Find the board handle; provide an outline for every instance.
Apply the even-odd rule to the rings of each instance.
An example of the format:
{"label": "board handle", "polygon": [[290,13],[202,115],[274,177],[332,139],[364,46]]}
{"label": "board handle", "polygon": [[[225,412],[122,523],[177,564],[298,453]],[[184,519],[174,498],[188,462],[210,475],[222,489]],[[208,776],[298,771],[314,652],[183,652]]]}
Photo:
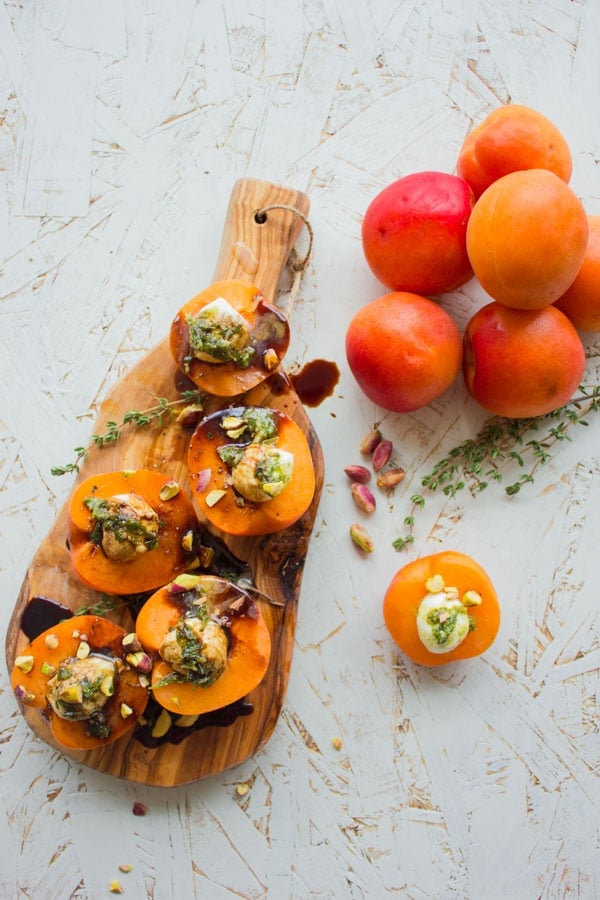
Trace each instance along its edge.
{"label": "board handle", "polygon": [[254,283],[269,303],[275,303],[286,263],[304,225],[309,209],[309,197],[300,191],[250,178],[238,180],[234,185],[231,195],[224,225],[222,239],[213,281],[237,279]]}

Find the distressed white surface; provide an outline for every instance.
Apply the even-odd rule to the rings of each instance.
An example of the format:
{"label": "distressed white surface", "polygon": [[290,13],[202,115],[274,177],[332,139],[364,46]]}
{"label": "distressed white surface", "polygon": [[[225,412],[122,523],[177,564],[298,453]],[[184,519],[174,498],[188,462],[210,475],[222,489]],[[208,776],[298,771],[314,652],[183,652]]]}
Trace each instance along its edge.
{"label": "distressed white surface", "polygon": [[[0,787],[0,897],[102,898],[122,862],[134,868],[120,879],[127,896],[221,898],[381,897],[393,893],[412,898],[595,898],[600,896],[598,841],[598,559],[600,422],[581,430],[522,495],[511,503],[492,491],[458,505],[433,498],[418,519],[416,554],[453,546],[473,555],[491,572],[503,603],[503,625],[494,647],[481,660],[431,673],[400,659],[382,625],[381,601],[387,582],[405,560],[390,547],[420,477],[435,458],[484,419],[458,385],[426,411],[382,418],[409,474],[402,487],[371,521],[377,551],[365,560],[350,545],[346,528],[356,516],[341,469],[355,458],[359,438],[382,414],[359,394],[345,366],[342,323],[382,290],[365,268],[359,241],[360,218],[374,193],[399,175],[423,169],[451,170],[468,125],[508,99],[537,107],[563,128],[574,154],[573,185],[591,213],[600,213],[598,97],[600,6],[595,0],[343,0],[265,3],[254,0],[69,0],[0,3],[0,233],[3,263],[0,314],[1,623],[7,622],[27,565],[69,490],[69,481],[48,474],[88,437],[94,409],[108,387],[163,335],[176,308],[211,278],[230,189],[238,176],[262,177],[308,191],[315,237],[314,257],[293,314],[292,362],[334,358],[343,373],[335,395],[310,413],[325,449],[326,484],[304,577],[294,660],[285,708],[267,748],[237,769],[185,788],[162,790],[131,785],[75,766],[34,738],[19,716],[2,667]],[[483,297],[472,283],[445,301],[462,325]],[[596,378],[599,341],[586,337],[591,375]],[[135,799],[148,805],[147,818],[131,815]],[[234,794],[239,780],[252,786],[243,799]]]}

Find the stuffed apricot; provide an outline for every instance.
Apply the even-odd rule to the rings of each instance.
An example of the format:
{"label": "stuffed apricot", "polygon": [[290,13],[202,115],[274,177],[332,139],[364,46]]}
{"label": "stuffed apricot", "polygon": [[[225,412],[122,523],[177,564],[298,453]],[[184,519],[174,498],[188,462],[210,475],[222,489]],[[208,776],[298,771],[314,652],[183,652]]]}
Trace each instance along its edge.
{"label": "stuffed apricot", "polygon": [[283,313],[267,302],[255,285],[242,281],[233,280],[216,282],[191,299],[179,310],[172,323],[170,333],[170,349],[177,366],[202,390],[217,396],[232,396],[244,393],[257,385],[275,370],[288,348],[290,337],[289,323]]}
{"label": "stuffed apricot", "polygon": [[124,595],[151,590],[167,582],[190,565],[192,541],[190,537],[198,526],[192,503],[177,483],[164,474],[151,470],[136,470],[105,473],[92,476],[82,482],[73,493],[68,506],[68,534],[72,565],[80,580],[96,590]]}
{"label": "stuffed apricot", "polygon": [[465,554],[454,551],[446,551],[415,560],[398,571],[391,581],[383,600],[383,614],[386,627],[399,648],[414,661],[425,666],[439,666],[447,663],[480,655],[494,642],[500,623],[500,611],[497,595],[489,576],[479,564]]}
{"label": "stuffed apricot", "polygon": [[36,708],[49,718],[52,734],[61,745],[76,749],[92,749],[114,742],[133,728],[144,711],[149,698],[148,679],[128,658],[126,631],[107,619],[92,614],[67,618],[36,637],[17,658],[13,667],[11,681],[15,697],[23,706]]}
{"label": "stuffed apricot", "polygon": [[157,701],[165,710],[182,715],[198,715],[219,709],[247,695],[262,681],[269,663],[271,648],[270,634],[264,618],[253,599],[236,585],[220,577],[205,575],[183,575],[153,594],[142,607],[136,621],[136,633],[143,647],[155,660],[152,670],[152,692]]}
{"label": "stuffed apricot", "polygon": [[193,490],[192,499],[198,511],[223,532],[232,535],[255,535],[272,533],[290,527],[306,512],[313,498],[315,487],[315,475],[311,452],[306,437],[295,421],[280,411],[268,408],[253,407],[233,407],[208,415],[197,427],[191,439],[188,455],[188,469]]}

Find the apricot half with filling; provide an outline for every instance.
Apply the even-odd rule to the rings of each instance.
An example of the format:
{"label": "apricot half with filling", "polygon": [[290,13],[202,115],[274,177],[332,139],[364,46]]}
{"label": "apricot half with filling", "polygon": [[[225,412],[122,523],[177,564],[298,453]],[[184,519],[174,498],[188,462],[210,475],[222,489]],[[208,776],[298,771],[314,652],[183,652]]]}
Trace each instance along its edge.
{"label": "apricot half with filling", "polygon": [[114,623],[100,616],[82,615],[64,620],[36,637],[18,656],[13,667],[11,681],[15,697],[23,706],[38,708],[49,717],[52,734],[62,746],[79,749],[93,749],[115,741],[133,728],[144,711],[148,701],[148,680],[136,667],[129,664],[123,642],[126,632]]}
{"label": "apricot half with filling", "polygon": [[474,560],[465,554],[455,551],[443,551],[410,562],[395,574],[385,594],[383,605],[384,621],[394,641],[403,652],[417,663],[428,666],[439,666],[449,662],[476,656],[485,652],[495,639],[500,623],[500,612],[497,594],[487,572]]}
{"label": "apricot half with filling", "polygon": [[193,491],[192,497],[196,510],[224,533],[245,536],[272,533],[293,525],[309,508],[315,489],[315,475],[311,452],[306,437],[295,421],[280,411],[269,408],[249,406],[228,408],[209,415],[198,425],[191,439],[188,455],[188,470]]}
{"label": "apricot half with filling", "polygon": [[216,282],[191,299],[179,310],[172,323],[170,333],[170,349],[177,366],[203,391],[218,396],[232,396],[245,393],[265,379],[276,369],[288,348],[290,337],[289,323],[283,313],[267,302],[255,285],[242,281],[233,280]]}
{"label": "apricot half with filling", "polygon": [[199,527],[191,501],[177,483],[164,474],[151,470],[134,470],[99,474],[87,478],[73,492],[68,508],[68,534],[72,565],[79,579],[96,590],[125,595],[150,590],[164,584],[189,566],[191,557],[184,545],[184,537]]}
{"label": "apricot half with filling", "polygon": [[144,649],[156,659],[152,669],[152,691],[157,702],[167,710],[182,715],[198,715],[222,708],[249,694],[263,679],[270,659],[271,643],[268,627],[258,607],[249,594],[234,584],[217,576],[184,574],[153,594],[142,607],[136,621],[136,633]]}

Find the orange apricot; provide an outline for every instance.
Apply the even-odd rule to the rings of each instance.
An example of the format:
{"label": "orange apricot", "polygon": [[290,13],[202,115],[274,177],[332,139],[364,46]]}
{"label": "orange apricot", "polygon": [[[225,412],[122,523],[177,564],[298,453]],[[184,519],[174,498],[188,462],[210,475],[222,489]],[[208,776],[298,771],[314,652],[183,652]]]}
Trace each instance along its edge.
{"label": "orange apricot", "polygon": [[563,295],[555,302],[555,306],[564,313],[578,330],[589,332],[600,332],[600,215],[588,216],[589,232],[589,238],[583,262],[574,280]]}
{"label": "orange apricot", "polygon": [[544,169],[532,169],[508,174],[494,182],[476,202],[467,226],[467,249],[474,272],[483,287],[494,300],[518,309],[539,309],[558,299],[574,280],[583,261],[588,239],[588,221],[584,207],[572,190],[556,175]]}
{"label": "orange apricot", "polygon": [[572,170],[572,156],[567,142],[557,127],[544,115],[529,107],[517,104],[509,104],[494,110],[468,134],[459,153],[457,164],[457,174],[468,182],[476,197],[480,196],[495,180],[514,171],[540,168],[550,170],[565,182],[569,181]]}
{"label": "orange apricot", "polygon": [[435,302],[425,297],[407,292],[394,292],[383,296],[363,306],[352,319],[347,330],[345,346],[348,363],[356,382],[368,398],[383,408],[397,412],[409,412],[427,405],[448,389],[460,370],[462,350],[459,330],[450,315]]}
{"label": "orange apricot", "polygon": [[585,353],[580,337],[569,319],[552,305],[539,310],[516,310],[493,301],[477,311],[467,324],[464,335],[463,375],[468,392],[482,407],[493,414],[510,418],[525,418],[544,415],[562,406],[569,400],[581,381],[585,366]]}

